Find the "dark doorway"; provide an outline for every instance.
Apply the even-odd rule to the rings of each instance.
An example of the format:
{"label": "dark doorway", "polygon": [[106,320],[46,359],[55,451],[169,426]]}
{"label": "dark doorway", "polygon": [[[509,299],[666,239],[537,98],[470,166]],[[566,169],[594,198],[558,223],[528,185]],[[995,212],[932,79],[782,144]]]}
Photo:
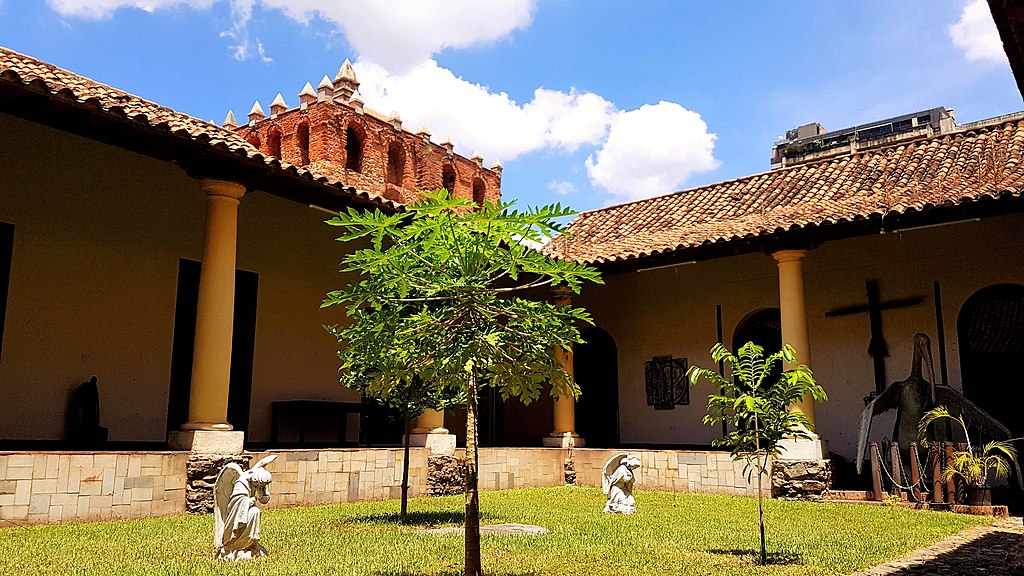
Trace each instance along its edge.
{"label": "dark doorway", "polygon": [[983,288],[967,299],[958,316],[957,326],[960,354],[962,388],[965,396],[1010,429],[1015,438],[1024,434],[1024,421],[1020,417],[1024,404],[1024,386],[1019,385],[1019,368],[1024,362],[1024,286],[1013,284],[1001,284]]}
{"label": "dark doorway", "polygon": [[616,447],[619,443],[619,413],[617,348],[613,338],[608,332],[595,326],[582,332],[585,343],[576,346],[574,350],[574,375],[582,393],[576,404],[576,431],[584,440],[587,447],[602,448]]}
{"label": "dark doorway", "polygon": [[780,309],[775,308],[766,308],[751,313],[739,323],[734,334],[731,351],[735,352],[744,344],[751,341],[758,345],[764,347],[766,356],[780,350],[782,345]]}
{"label": "dark doorway", "polygon": [[[479,391],[478,400],[478,432],[479,446],[490,447],[507,445],[503,432],[505,407],[499,392],[490,386],[485,386]],[[511,400],[517,402],[519,400]]]}
{"label": "dark doorway", "polygon": [[14,230],[14,226],[8,223],[0,222],[0,358],[2,358],[3,340],[6,312],[9,290],[9,284],[11,273],[13,249]]}
{"label": "dark doorway", "polygon": [[[172,350],[167,427],[168,431],[177,431],[188,419],[188,412],[193,360],[200,273],[200,262],[184,259],[179,261],[179,269]],[[258,273],[237,270],[236,277],[228,410],[228,422],[240,430],[248,430],[255,340],[258,283]]]}
{"label": "dark doorway", "polygon": [[[748,342],[752,342],[764,348],[764,356],[766,357],[781,350],[782,344],[781,321],[780,310],[776,308],[765,308],[752,313],[742,320],[737,327],[732,342],[732,353],[737,353],[740,347]],[[767,381],[774,382],[781,376],[782,366],[780,361],[769,376]]]}

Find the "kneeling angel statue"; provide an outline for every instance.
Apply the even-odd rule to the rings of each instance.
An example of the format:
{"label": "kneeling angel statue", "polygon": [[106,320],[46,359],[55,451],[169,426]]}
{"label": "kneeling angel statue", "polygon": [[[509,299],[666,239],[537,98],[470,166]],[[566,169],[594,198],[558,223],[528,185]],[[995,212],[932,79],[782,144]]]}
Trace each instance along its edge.
{"label": "kneeling angel statue", "polygon": [[248,471],[243,470],[237,463],[229,463],[218,474],[214,488],[214,510],[215,520],[214,543],[217,559],[236,560],[256,558],[268,554],[260,543],[261,509],[255,504],[267,504],[270,499],[269,486],[272,480],[271,473],[264,468],[276,459],[277,455],[270,455],[260,460]]}
{"label": "kneeling angel statue", "polygon": [[637,457],[626,453],[619,453],[608,460],[604,466],[602,487],[603,493],[609,496],[603,511],[607,513],[632,514],[636,509],[635,500],[632,494],[632,490],[635,478],[633,471],[640,467],[641,463]]}

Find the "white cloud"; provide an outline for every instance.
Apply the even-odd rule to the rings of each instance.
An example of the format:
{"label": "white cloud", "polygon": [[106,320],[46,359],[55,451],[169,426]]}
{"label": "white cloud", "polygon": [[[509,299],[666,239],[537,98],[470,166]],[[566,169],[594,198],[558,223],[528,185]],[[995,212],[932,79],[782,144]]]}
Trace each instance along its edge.
{"label": "white cloud", "polygon": [[700,115],[675,103],[662,101],[655,105],[645,105],[634,111],[621,111],[612,126],[607,140],[597,153],[587,158],[586,165],[591,182],[608,190],[620,200],[632,200],[675,191],[693,174],[713,170],[719,165],[713,154],[715,135],[711,133]]}
{"label": "white cloud", "polygon": [[[487,159],[509,161],[527,153],[544,150],[570,154],[585,146],[601,148],[585,162],[591,181],[620,198],[634,198],[673,191],[692,174],[717,167],[713,154],[714,138],[699,115],[669,101],[624,112],[600,95],[589,92],[535,89],[532,100],[521,105],[505,94],[465,80],[438,65],[431,56],[447,48],[462,48],[492,43],[530,25],[537,0],[48,0],[49,6],[66,17],[103,19],[122,7],[152,11],[175,7],[208,8],[217,2],[229,2],[233,19],[232,27],[220,34],[232,42],[230,48],[237,59],[257,57],[266,62],[272,61],[259,39],[249,40],[248,28],[255,7],[277,11],[301,23],[318,17],[340,29],[359,55],[356,65],[361,94],[368,107],[386,113],[397,110],[410,130],[426,123],[437,142],[449,136],[463,155],[479,150]],[[574,189],[570,182],[554,183],[554,192],[565,195]]]}
{"label": "white cloud", "polygon": [[460,152],[466,154],[478,150],[488,159],[511,160],[523,154],[542,149],[572,152],[582,145],[597,145],[603,140],[615,113],[614,105],[596,94],[574,91],[562,92],[539,88],[530,102],[520,105],[503,92],[494,93],[484,86],[461,79],[432,60],[427,60],[403,73],[395,74],[381,66],[363,61],[354,64],[361,84],[360,93],[368,107],[386,113],[398,110],[405,125],[414,131],[422,124],[427,124],[436,142],[450,137]]}
{"label": "white cloud", "polygon": [[955,46],[964,50],[965,58],[969,61],[987,61],[1001,63],[1005,62],[1005,54],[1003,50],[1003,46],[986,0],[972,0],[965,5],[957,22],[949,26],[949,34]]}
{"label": "white cloud", "polygon": [[311,0],[259,0],[264,6],[280,9],[296,20],[306,21],[315,16],[336,23],[362,58],[385,66],[392,70],[402,71],[447,48],[464,48],[491,43],[531,24],[535,0]]}
{"label": "white cloud", "polygon": [[[232,31],[237,37],[244,40],[245,36],[241,31],[250,20],[254,6],[281,11],[294,20],[306,23],[315,17],[333,23],[342,31],[361,58],[383,65],[392,70],[403,71],[447,48],[456,49],[488,44],[506,37],[517,29],[524,29],[530,25],[536,0],[110,0],[47,0],[49,5],[60,14],[70,17],[101,19],[122,8],[136,8],[152,12],[160,9],[178,6],[207,9],[216,1],[229,1],[235,20]],[[237,54],[249,54],[248,47],[241,49],[234,47]]]}
{"label": "white cloud", "polygon": [[548,189],[560,195],[568,195],[575,192],[575,186],[572,182],[564,181],[552,181],[547,184]]}
{"label": "white cloud", "polygon": [[54,10],[64,16],[69,17],[91,19],[104,19],[110,17],[114,11],[123,8],[135,8],[149,12],[177,6],[185,6],[197,9],[207,9],[217,0],[47,0],[47,4]]}

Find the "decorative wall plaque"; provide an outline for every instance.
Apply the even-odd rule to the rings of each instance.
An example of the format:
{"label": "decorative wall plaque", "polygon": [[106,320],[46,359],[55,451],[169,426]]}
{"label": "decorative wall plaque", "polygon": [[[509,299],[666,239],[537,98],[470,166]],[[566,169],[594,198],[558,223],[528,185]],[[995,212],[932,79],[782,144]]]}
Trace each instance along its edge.
{"label": "decorative wall plaque", "polygon": [[675,405],[689,405],[689,388],[686,378],[688,363],[686,358],[674,358],[670,356],[656,356],[645,363],[645,375],[647,398],[647,404],[658,410],[674,409]]}

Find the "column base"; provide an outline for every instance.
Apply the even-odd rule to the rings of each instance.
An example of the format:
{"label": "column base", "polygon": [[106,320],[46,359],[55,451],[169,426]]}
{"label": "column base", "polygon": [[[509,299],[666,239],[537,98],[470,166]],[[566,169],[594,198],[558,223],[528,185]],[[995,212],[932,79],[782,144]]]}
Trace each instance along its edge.
{"label": "column base", "polygon": [[456,447],[456,436],[453,434],[448,434],[446,429],[444,433],[438,433],[434,432],[426,433],[421,433],[413,432],[410,436],[410,446],[415,447],[426,447],[431,456],[438,455],[454,455]]}
{"label": "column base", "polygon": [[581,448],[585,446],[585,440],[574,433],[567,433],[560,435],[554,435],[542,438],[542,446],[547,447],[570,448]]}
{"label": "column base", "polygon": [[243,452],[244,431],[198,430],[183,430],[168,433],[168,447],[173,450],[186,450],[194,453],[211,454],[239,454]]}
{"label": "column base", "polygon": [[817,438],[812,439],[784,439],[779,442],[780,453],[776,460],[785,461],[815,461],[827,459],[830,453],[827,441]]}

